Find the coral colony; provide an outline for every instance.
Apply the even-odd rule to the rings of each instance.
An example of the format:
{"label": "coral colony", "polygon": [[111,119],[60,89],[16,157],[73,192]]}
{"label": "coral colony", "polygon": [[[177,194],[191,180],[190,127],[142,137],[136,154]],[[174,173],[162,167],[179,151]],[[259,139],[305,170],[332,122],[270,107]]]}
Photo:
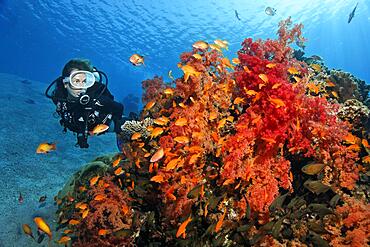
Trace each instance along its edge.
{"label": "coral colony", "polygon": [[[370,89],[365,83],[359,88],[355,80],[345,76],[351,85],[351,96],[345,93],[338,73],[332,76],[320,60],[297,58],[291,44],[305,41],[301,34],[302,25],[293,25],[289,19],[280,22],[277,39],[257,40],[245,39],[235,59],[230,60],[222,55],[222,49],[227,48],[227,41],[218,40],[213,45],[202,41],[195,43],[192,51],[181,54],[178,66],[185,75],[166,84],[160,76],[143,82],[143,101],[146,105],[141,114],[141,119],[146,119],[146,128],[139,128],[133,124],[127,127],[122,138],[128,140],[119,154],[97,158],[74,176],[55,199],[58,206],[58,234],[62,236],[58,243],[70,242],[74,246],[224,246],[257,245],[274,246],[290,242],[292,246],[319,245],[340,245],[363,246],[369,242],[369,166],[370,162],[369,129],[369,116],[367,94],[357,92]],[[349,103],[341,104],[343,95],[356,103],[356,108]],[[357,117],[348,117],[347,112]]]}

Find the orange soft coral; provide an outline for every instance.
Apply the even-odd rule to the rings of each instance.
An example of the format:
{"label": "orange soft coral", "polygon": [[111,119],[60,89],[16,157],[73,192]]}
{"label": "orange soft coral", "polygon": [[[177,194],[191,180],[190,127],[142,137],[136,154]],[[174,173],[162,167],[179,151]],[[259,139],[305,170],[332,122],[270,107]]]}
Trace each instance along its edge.
{"label": "orange soft coral", "polygon": [[[356,247],[365,246],[369,244],[370,240],[370,207],[365,201],[345,196],[344,198],[345,204],[342,206],[338,206],[336,209],[337,216],[332,218],[332,222],[328,223],[327,229],[332,233],[330,237],[331,241],[331,245],[336,246],[347,246]],[[337,228],[339,230],[334,230]]]}

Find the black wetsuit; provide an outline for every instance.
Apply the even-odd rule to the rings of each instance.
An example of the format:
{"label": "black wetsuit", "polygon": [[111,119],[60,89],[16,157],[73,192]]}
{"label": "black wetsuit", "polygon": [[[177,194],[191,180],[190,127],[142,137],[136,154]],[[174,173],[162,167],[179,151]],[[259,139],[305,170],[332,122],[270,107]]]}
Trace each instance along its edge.
{"label": "black wetsuit", "polygon": [[56,111],[61,118],[60,123],[64,128],[77,133],[78,142],[76,143],[81,147],[88,147],[87,140],[87,133],[92,130],[96,125],[101,124],[109,125],[113,119],[114,125],[114,131],[119,134],[120,131],[120,125],[122,124],[123,106],[121,103],[114,101],[114,97],[102,83],[97,82],[91,87],[87,89],[86,94],[90,96],[90,100],[88,104],[84,105],[80,103],[79,98],[71,98],[68,94],[67,90],[64,86],[62,81],[58,80],[55,89],[52,94],[52,99],[56,107]]}

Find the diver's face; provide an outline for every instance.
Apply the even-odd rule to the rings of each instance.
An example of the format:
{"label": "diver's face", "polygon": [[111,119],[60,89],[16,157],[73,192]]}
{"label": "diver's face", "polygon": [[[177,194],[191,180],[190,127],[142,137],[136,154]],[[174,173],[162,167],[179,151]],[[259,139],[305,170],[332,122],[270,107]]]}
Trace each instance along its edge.
{"label": "diver's face", "polygon": [[74,75],[72,79],[73,81],[73,85],[77,85],[76,87],[82,86],[81,87],[85,85],[86,81],[86,75],[83,73],[79,73],[75,75]]}
{"label": "diver's face", "polygon": [[[73,87],[70,83],[67,83],[64,85],[67,90],[68,93],[72,96],[77,98],[86,93],[86,89],[77,89]],[[77,75],[73,77],[73,78],[75,85],[84,84],[86,80],[86,76],[83,74],[77,74]],[[75,71],[77,71],[77,69],[75,69],[71,71],[71,73]]]}

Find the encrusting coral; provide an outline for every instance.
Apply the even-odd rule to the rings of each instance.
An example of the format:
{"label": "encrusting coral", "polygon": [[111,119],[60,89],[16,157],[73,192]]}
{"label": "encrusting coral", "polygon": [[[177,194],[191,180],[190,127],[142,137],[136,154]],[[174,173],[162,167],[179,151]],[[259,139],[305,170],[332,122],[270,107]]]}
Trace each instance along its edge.
{"label": "encrusting coral", "polygon": [[[319,68],[294,59],[294,50],[289,46],[294,42],[304,40],[301,34],[302,25],[292,25],[291,19],[280,22],[277,40],[259,40],[245,39],[237,57],[231,61],[222,55],[222,49],[227,47],[227,41],[216,40],[214,45],[200,41],[193,44],[193,51],[182,53],[178,67],[184,72],[184,76],[166,84],[160,76],[143,82],[145,106],[140,119],[148,119],[144,129],[131,128],[125,133],[127,142],[124,146],[121,153],[103,161],[107,168],[100,172],[80,179],[74,188],[72,194],[65,193],[57,201],[60,227],[69,227],[73,233],[72,246],[158,245],[185,246],[193,244],[205,246],[274,245],[286,243],[301,245],[311,242],[340,242],[334,233],[319,229],[326,215],[344,211],[340,207],[344,193],[355,189],[360,172],[366,173],[368,161],[364,156],[369,148],[366,135],[359,136],[351,132],[351,125],[338,117],[340,106],[319,82],[314,79]],[[340,223],[332,221],[337,229]],[[363,208],[355,207],[354,212]]]}
{"label": "encrusting coral", "polygon": [[335,83],[338,91],[341,97],[341,103],[349,99],[356,99],[362,102],[370,108],[369,91],[370,93],[370,85],[368,85],[363,81],[356,78],[352,75],[350,73],[338,70],[330,70],[330,80]]}

